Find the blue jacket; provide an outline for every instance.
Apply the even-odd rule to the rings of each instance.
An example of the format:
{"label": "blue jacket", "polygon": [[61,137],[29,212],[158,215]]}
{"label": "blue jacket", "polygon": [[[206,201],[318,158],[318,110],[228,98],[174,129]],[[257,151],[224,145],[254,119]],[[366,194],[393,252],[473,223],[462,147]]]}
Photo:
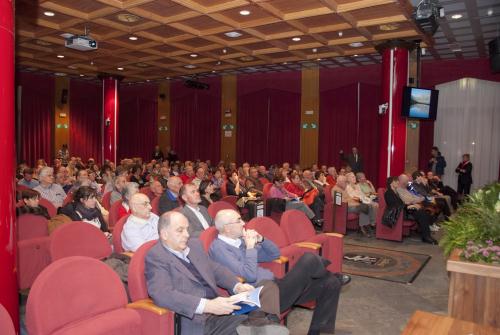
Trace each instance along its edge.
{"label": "blue jacket", "polygon": [[277,246],[271,241],[266,239],[261,243],[257,244],[254,249],[247,249],[243,239],[239,249],[217,238],[212,243],[209,252],[211,259],[227,268],[236,275],[244,278],[247,283],[253,285],[263,280],[271,280],[275,278],[272,272],[257,265],[260,262],[269,262],[279,257],[280,252]]}
{"label": "blue jacket", "polygon": [[[440,153],[436,158],[435,174],[439,176],[440,176],[444,175],[444,171],[447,164],[446,163],[444,156],[443,157]],[[431,172],[432,171],[433,163],[429,161],[428,168]]]}

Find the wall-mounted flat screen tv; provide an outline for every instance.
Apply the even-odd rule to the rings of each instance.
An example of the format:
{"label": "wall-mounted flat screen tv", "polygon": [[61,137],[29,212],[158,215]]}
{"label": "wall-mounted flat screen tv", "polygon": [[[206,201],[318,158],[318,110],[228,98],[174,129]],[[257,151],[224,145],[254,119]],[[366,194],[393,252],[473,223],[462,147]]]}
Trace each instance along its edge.
{"label": "wall-mounted flat screen tv", "polygon": [[436,119],[438,100],[439,91],[437,90],[428,89],[412,87],[404,87],[403,95],[402,116],[413,119],[432,120]]}

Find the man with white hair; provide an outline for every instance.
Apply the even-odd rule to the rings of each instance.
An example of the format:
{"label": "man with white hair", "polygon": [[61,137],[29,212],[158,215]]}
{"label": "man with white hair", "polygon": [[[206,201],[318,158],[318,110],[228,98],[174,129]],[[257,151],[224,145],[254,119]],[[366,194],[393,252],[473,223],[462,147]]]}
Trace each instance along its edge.
{"label": "man with white hair", "polygon": [[[275,281],[279,289],[280,311],[283,312],[295,305],[315,300],[316,306],[308,334],[313,335],[322,332],[333,332],[335,328],[335,322],[340,290],[343,283],[347,284],[350,280],[349,276],[332,273],[325,269],[329,262],[312,253],[305,253],[285,276]],[[231,270],[235,275],[243,277],[247,283],[258,286],[264,280],[275,280],[272,272],[259,266],[258,262],[269,262],[280,256],[279,248],[271,241],[267,239],[254,230],[246,229],[239,213],[234,210],[220,210],[215,217],[215,226],[219,232],[218,238],[212,242],[209,252],[210,257],[215,261]]]}
{"label": "man with white hair", "polygon": [[131,198],[129,202],[131,213],[126,222],[121,233],[122,244],[123,250],[134,252],[143,244],[149,241],[159,239],[158,230],[158,223],[159,217],[155,214],[151,212],[152,207],[149,199],[145,194],[139,193],[135,193]]}
{"label": "man with white hair", "polygon": [[114,180],[113,183],[114,185],[113,190],[110,197],[110,205],[111,205],[117,201],[122,199],[122,192],[125,187],[127,180],[125,176],[123,175],[117,175]]}
{"label": "man with white hair", "polygon": [[181,178],[177,176],[172,176],[168,178],[167,187],[164,192],[161,196],[159,202],[159,212],[160,216],[166,212],[174,209],[180,206],[178,199],[180,190],[183,184]]}
{"label": "man with white hair", "polygon": [[66,197],[66,193],[60,185],[54,183],[54,172],[53,168],[49,167],[43,167],[39,172],[39,180],[40,184],[33,189],[40,193],[41,197],[49,201],[57,208],[61,207]]}

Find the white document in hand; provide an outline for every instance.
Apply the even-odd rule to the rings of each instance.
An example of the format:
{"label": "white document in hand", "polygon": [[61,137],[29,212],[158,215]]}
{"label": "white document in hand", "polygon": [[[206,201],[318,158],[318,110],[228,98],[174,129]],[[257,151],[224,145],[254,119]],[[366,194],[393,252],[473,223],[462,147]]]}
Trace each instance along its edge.
{"label": "white document in hand", "polygon": [[239,293],[240,294],[235,295],[235,297],[238,297],[237,303],[241,302],[247,304],[259,307],[260,308],[261,307],[260,298],[260,292],[262,291],[263,287],[264,286],[260,286],[251,291]]}

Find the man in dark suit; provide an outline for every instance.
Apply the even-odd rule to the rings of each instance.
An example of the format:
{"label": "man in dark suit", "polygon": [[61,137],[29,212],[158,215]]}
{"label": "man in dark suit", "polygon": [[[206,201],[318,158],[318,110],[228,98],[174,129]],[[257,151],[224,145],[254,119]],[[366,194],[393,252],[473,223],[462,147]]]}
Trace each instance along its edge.
{"label": "man in dark suit", "polygon": [[172,210],[180,206],[178,199],[180,190],[182,186],[182,181],[178,176],[172,176],[168,178],[167,187],[164,192],[161,196],[159,202],[159,213],[160,217],[163,213]]}
{"label": "man in dark suit", "polygon": [[189,222],[189,233],[191,237],[199,237],[202,231],[213,225],[213,220],[210,216],[207,209],[203,206],[199,205],[201,201],[200,194],[198,189],[195,184],[190,183],[182,186],[179,193],[179,196],[183,205],[181,212],[185,215]]}
{"label": "man in dark suit", "polygon": [[346,156],[342,150],[339,152],[341,160],[345,162],[350,166],[353,173],[363,172],[363,160],[358,151],[357,147],[352,147],[352,153]]}
{"label": "man in dark suit", "polygon": [[229,315],[240,307],[234,304],[239,300],[236,296],[228,297],[218,297],[218,286],[235,293],[242,293],[252,290],[253,286],[239,282],[235,275],[224,267],[210,260],[198,240],[194,239],[189,240],[188,228],[189,224],[186,218],[180,213],[173,211],[164,214],[160,219],[158,226],[160,240],[148,253],[145,260],[145,275],[149,294],[157,305],[171,310],[181,316],[181,331],[183,335],[190,335],[215,334],[219,335],[248,334],[269,334],[284,335],[289,333],[286,328],[270,322],[263,322],[257,327],[246,321],[247,315]]}

